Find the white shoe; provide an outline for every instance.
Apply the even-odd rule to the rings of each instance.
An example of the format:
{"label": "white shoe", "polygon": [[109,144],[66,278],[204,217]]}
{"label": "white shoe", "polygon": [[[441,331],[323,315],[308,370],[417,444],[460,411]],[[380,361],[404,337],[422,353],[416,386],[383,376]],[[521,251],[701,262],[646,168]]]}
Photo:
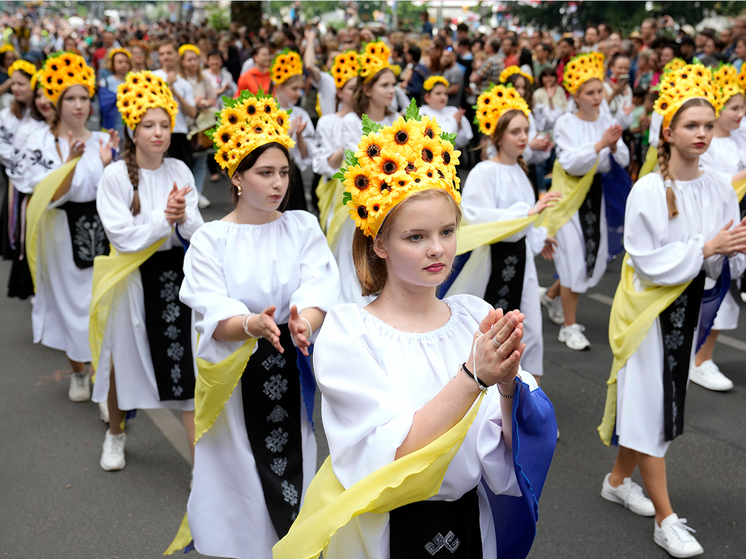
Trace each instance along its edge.
{"label": "white shoe", "polygon": [[565,320],[564,313],[561,303],[561,298],[558,296],[553,299],[547,296],[547,288],[541,287],[539,289],[541,304],[547,308],[549,319],[557,325],[563,325]]}
{"label": "white shoe", "polygon": [[699,555],[704,552],[703,548],[690,532],[695,532],[695,530],[686,525],[686,519],[680,519],[675,513],[662,520],[660,528],[655,521],[654,538],[654,542],[668,552],[672,557],[681,558],[686,558]]}
{"label": "white shoe", "polygon": [[712,391],[727,391],[733,388],[733,382],[722,373],[714,362],[710,359],[703,362],[700,366],[696,366],[693,361],[690,367],[689,376],[690,381]]}
{"label": "white shoe", "polygon": [[587,337],[583,334],[585,327],[576,323],[566,327],[563,326],[560,330],[558,337],[558,340],[565,343],[568,348],[575,350],[582,350],[589,349],[591,345]]}
{"label": "white shoe", "polygon": [[108,403],[106,402],[99,402],[98,405],[99,406],[100,418],[102,422],[107,424],[111,421],[109,421],[109,416]]}
{"label": "white shoe", "polygon": [[122,433],[117,435],[112,435],[108,429],[104,440],[100,464],[101,468],[106,471],[112,471],[124,469],[126,463],[124,451],[126,438],[126,433]]}
{"label": "white shoe", "polygon": [[212,204],[211,203],[204,195],[200,193],[198,197],[198,208],[203,209],[208,207]]}
{"label": "white shoe", "polygon": [[87,372],[72,372],[70,379],[70,383],[68,395],[70,400],[74,402],[85,402],[90,400],[91,396],[91,384],[90,377]]}
{"label": "white shoe", "polygon": [[624,478],[623,483],[617,487],[614,487],[609,483],[610,473],[605,476],[602,486],[601,496],[608,501],[622,505],[634,513],[641,516],[650,517],[655,516],[655,509],[651,500],[644,496],[642,487],[629,478]]}

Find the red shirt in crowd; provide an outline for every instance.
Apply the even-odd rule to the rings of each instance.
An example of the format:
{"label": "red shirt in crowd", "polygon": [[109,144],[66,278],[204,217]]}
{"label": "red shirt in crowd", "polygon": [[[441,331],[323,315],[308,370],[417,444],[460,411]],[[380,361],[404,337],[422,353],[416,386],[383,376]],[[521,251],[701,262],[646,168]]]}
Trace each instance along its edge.
{"label": "red shirt in crowd", "polygon": [[265,72],[261,72],[258,68],[253,67],[240,76],[237,85],[238,89],[235,97],[237,98],[243,90],[248,90],[253,94],[257,94],[260,87],[266,93],[270,91],[271,85],[271,77],[269,71]]}

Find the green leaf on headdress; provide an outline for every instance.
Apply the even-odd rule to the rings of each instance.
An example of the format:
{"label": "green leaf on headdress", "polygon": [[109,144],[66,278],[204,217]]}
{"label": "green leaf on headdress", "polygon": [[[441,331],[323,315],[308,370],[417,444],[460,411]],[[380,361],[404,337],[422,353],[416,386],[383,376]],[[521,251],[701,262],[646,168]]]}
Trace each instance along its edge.
{"label": "green leaf on headdress", "polygon": [[457,136],[457,133],[446,133],[444,132],[440,134],[440,139],[443,140],[450,142],[453,145],[455,145],[455,140]]}
{"label": "green leaf on headdress", "polygon": [[[348,167],[358,165],[358,160],[355,156],[355,152],[349,149],[345,149],[345,167]],[[364,117],[365,119],[365,114]]]}
{"label": "green leaf on headdress", "polygon": [[696,57],[693,57],[692,62],[692,64],[696,64],[703,65],[700,59]]}
{"label": "green leaf on headdress", "polygon": [[215,131],[216,131],[216,128],[212,128],[206,131],[205,130],[205,135],[211,140],[213,140]]}
{"label": "green leaf on headdress", "polygon": [[372,133],[376,133],[380,131],[383,127],[383,126],[373,121],[369,118],[367,114],[363,114],[362,119],[362,126],[363,124],[362,132],[364,136]]}
{"label": "green leaf on headdress", "polygon": [[332,179],[337,179],[341,181],[344,180],[344,170],[340,169],[340,171],[339,171],[332,176]]}
{"label": "green leaf on headdress", "polygon": [[485,92],[489,92],[496,87],[496,84],[492,82],[490,82],[488,86],[483,90],[483,94]]}
{"label": "green leaf on headdress", "polygon": [[351,201],[352,197],[351,193],[346,191],[345,192],[342,199],[343,203],[343,206],[345,206]]}
{"label": "green leaf on headdress", "polygon": [[421,117],[420,112],[415,99],[412,99],[409,105],[406,110],[405,114],[405,118],[408,122],[410,120],[421,121]]}

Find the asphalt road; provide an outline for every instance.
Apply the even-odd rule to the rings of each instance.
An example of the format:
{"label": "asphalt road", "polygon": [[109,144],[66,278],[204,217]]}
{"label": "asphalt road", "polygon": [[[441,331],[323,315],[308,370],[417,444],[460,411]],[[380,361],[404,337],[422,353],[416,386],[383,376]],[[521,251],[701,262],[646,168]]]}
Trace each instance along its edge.
{"label": "asphalt road", "polygon": [[[55,557],[61,559],[159,558],[176,532],[184,512],[189,493],[190,469],[183,430],[176,415],[139,413],[128,425],[127,466],[122,472],[103,472],[98,465],[105,428],[99,420],[95,403],[73,404],[67,398],[69,370],[64,354],[31,343],[30,303],[0,297],[0,423],[3,427],[0,442],[0,557],[31,559]],[[580,299],[579,317],[593,346],[589,352],[573,352],[556,340],[558,328],[545,318],[545,379],[542,386],[555,405],[561,436],[540,504],[540,521],[531,559],[628,558],[667,558],[667,554],[652,542],[653,520],[637,516],[599,497],[602,479],[614,462],[615,450],[604,447],[595,431],[602,415],[606,385],[612,358],[607,339],[608,314],[620,271],[618,262],[612,264],[598,289]],[[693,526],[708,558],[746,558],[746,415],[746,326],[741,327],[716,349],[716,361],[737,386],[728,394],[712,393],[692,384],[687,399],[685,433],[672,444],[667,456],[669,488],[674,509]],[[206,194],[215,204],[203,213],[207,220],[219,218],[230,211],[226,181],[206,186]],[[541,285],[550,284],[553,266],[538,260]],[[10,266],[1,262],[0,277],[7,278]],[[320,454],[324,456],[326,444],[320,439]]]}

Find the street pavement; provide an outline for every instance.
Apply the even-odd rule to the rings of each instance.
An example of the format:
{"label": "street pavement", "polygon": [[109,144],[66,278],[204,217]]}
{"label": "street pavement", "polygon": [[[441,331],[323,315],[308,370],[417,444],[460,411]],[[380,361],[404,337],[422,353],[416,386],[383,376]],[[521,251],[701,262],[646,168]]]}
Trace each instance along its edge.
{"label": "street pavement", "polygon": [[[187,444],[179,416],[170,412],[140,412],[127,426],[126,467],[122,472],[103,472],[98,465],[105,428],[99,420],[95,403],[72,404],[67,397],[69,367],[63,353],[32,344],[30,303],[0,297],[0,352],[3,373],[0,377],[0,551],[1,558],[118,559],[154,559],[162,556],[180,524],[189,494],[190,470]],[[611,265],[600,286],[581,298],[578,316],[593,347],[587,352],[573,352],[556,340],[558,328],[545,317],[545,377],[541,385],[554,404],[561,434],[540,504],[540,522],[530,559],[598,558],[611,559],[669,557],[653,541],[653,519],[640,517],[599,497],[602,480],[613,464],[616,452],[601,443],[596,430],[601,418],[612,357],[607,340],[608,317],[621,266],[618,260]],[[669,488],[674,510],[694,528],[707,558],[726,559],[746,558],[746,374],[743,365],[746,354],[746,326],[741,326],[716,347],[716,361],[737,386],[729,393],[715,393],[690,385],[686,408],[685,434],[674,441],[667,455]],[[218,219],[230,211],[227,181],[208,182],[205,192],[214,205],[203,213],[206,220]],[[552,283],[553,266],[539,259],[537,263],[541,285]],[[320,462],[328,452],[317,416]],[[9,263],[1,262],[0,277],[8,278]]]}

